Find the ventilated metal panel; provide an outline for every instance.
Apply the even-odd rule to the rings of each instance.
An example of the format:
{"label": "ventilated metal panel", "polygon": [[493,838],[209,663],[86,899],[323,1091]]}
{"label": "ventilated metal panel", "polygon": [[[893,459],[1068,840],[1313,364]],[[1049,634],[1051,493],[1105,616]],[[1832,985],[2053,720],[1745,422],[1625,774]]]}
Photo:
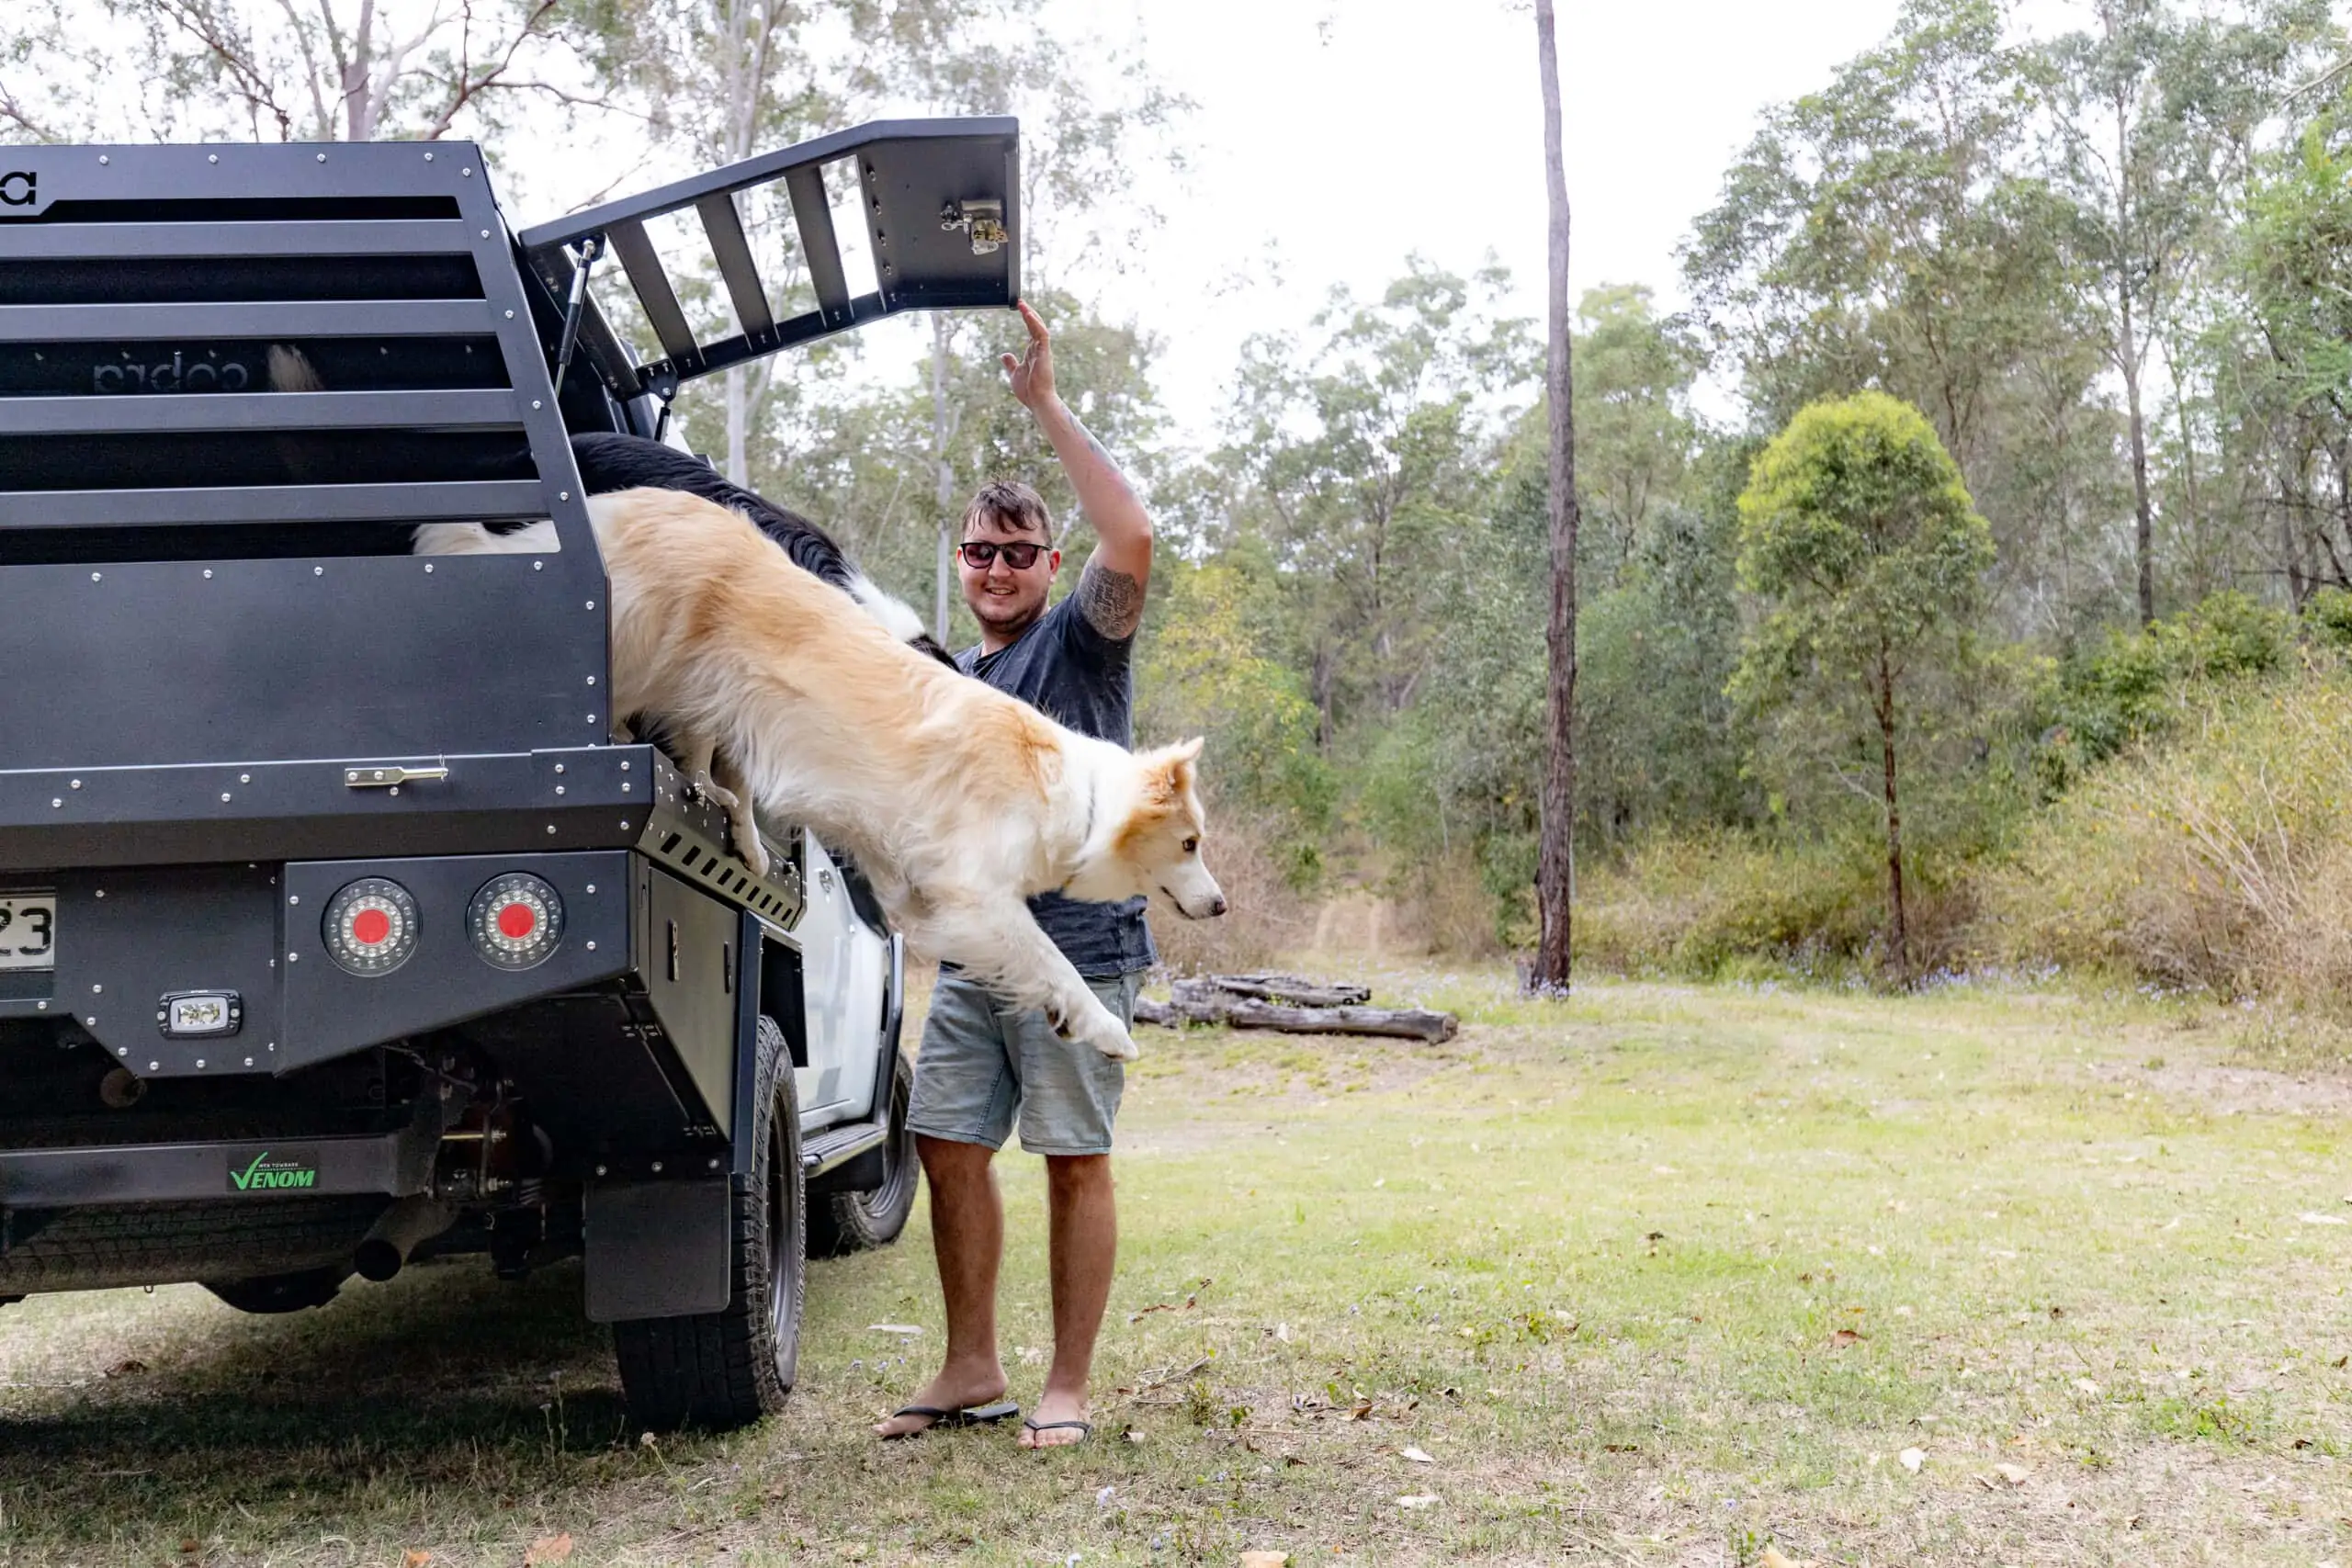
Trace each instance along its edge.
{"label": "ventilated metal panel", "polygon": [[[661,356],[640,365],[593,309],[582,322],[581,344],[613,395],[624,400],[649,393],[666,399],[681,382],[907,310],[1009,307],[1018,296],[1020,243],[1018,124],[1011,118],[879,121],[753,158],[526,231],[519,238],[542,279],[558,298],[570,297],[581,264],[607,254],[616,257],[661,348]],[[713,339],[695,331],[647,228],[649,221],[691,209],[719,274],[739,331]],[[783,186],[817,308],[780,320],[745,236],[738,197],[770,185]],[[854,184],[875,263],[875,288],[853,297],[821,172],[830,164]]]}
{"label": "ventilated metal panel", "polygon": [[[310,146],[19,147],[8,158],[29,175],[32,200],[0,208],[0,780],[91,769],[87,789],[0,790],[43,816],[96,828],[98,770],[146,769],[137,819],[201,820],[235,807],[214,768],[315,759],[512,755],[592,744],[605,739],[605,584],[514,248],[473,146],[448,142]],[[542,556],[417,559],[407,553],[411,524],[429,520],[553,518],[562,548]]]}

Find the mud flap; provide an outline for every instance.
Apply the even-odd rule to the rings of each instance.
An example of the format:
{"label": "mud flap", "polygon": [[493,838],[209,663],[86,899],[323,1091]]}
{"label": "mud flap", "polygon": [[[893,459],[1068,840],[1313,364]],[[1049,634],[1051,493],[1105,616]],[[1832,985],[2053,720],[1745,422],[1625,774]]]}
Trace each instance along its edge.
{"label": "mud flap", "polygon": [[585,1257],[587,1316],[597,1322],[711,1314],[724,1310],[730,1299],[729,1179],[721,1177],[709,1179],[599,1182],[589,1187],[585,1208]]}

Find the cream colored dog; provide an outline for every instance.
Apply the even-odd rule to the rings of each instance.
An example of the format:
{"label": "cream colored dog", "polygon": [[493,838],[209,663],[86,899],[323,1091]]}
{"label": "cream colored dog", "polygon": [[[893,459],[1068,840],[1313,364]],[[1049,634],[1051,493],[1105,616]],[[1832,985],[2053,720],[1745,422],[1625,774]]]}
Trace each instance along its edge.
{"label": "cream colored dog", "polygon": [[[1043,1009],[1059,1031],[1120,1060],[1137,1055],[1130,1034],[1030,916],[1025,899],[1051,889],[1085,901],[1160,898],[1190,919],[1223,914],[1227,903],[1200,854],[1204,820],[1193,783],[1199,739],[1138,755],[1058,725],[1025,705],[910,649],[842,592],[802,570],[742,515],[684,492],[646,488],[592,498],[587,506],[612,585],[613,712],[655,717],[680,739],[690,773],[717,768],[715,797],[729,804],[739,848],[763,870],[752,804],[854,854],[893,923],[918,949],[956,964],[1015,1007]],[[418,529],[417,554],[531,551],[549,548],[551,528],[494,536],[477,525],[433,525]]]}

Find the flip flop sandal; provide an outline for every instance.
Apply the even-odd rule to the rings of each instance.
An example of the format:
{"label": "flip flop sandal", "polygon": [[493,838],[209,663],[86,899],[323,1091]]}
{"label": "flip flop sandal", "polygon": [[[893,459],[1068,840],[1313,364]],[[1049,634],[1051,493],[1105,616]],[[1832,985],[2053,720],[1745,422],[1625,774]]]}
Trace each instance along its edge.
{"label": "flip flop sandal", "polygon": [[1013,1402],[1006,1401],[989,1404],[951,1409],[916,1404],[909,1404],[892,1412],[892,1417],[910,1416],[929,1418],[926,1426],[886,1437],[883,1440],[900,1440],[935,1430],[993,1425],[1019,1415],[1019,1405]]}
{"label": "flip flop sandal", "polygon": [[1067,1420],[1046,1422],[1023,1420],[1023,1428],[1034,1434],[1057,1429],[1075,1429],[1081,1434],[1078,1441],[1067,1444],[1035,1445],[1039,1448],[1071,1447],[1078,1446],[1091,1438],[1093,1428],[1091,1422],[1083,1420]]}

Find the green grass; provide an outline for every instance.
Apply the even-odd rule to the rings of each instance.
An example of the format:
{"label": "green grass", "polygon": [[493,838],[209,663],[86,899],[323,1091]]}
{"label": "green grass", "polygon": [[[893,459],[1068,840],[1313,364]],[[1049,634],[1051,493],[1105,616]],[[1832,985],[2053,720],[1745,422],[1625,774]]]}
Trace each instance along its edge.
{"label": "green grass", "polygon": [[[1603,983],[1565,1006],[1520,1002],[1490,974],[1383,976],[1384,1000],[1419,994],[1471,1021],[1449,1047],[1148,1032],[1122,1124],[1123,1259],[1102,1355],[1098,1440],[1080,1450],[1026,1455],[998,1431],[877,1447],[865,1427],[924,1374],[939,1337],[922,1214],[899,1248],[814,1268],[801,1388],[786,1416],[748,1435],[642,1443],[622,1422],[604,1336],[578,1319],[576,1269],[503,1288],[469,1265],[424,1269],[292,1321],[241,1318],[193,1289],[39,1299],[0,1313],[0,1562],[363,1564],[519,1562],[534,1539],[569,1532],[578,1562],[1232,1562],[1249,1547],[1288,1551],[1294,1564],[1452,1562],[1737,1564],[1780,1551],[1837,1563],[2352,1563],[2351,1225],[2352,1211],[2343,1078],[2233,1066],[2237,1021],[2214,1011],[2046,992],[1951,991],[1917,998]],[[1034,1398],[1046,1339],[1039,1168],[1020,1156],[1004,1162],[1012,1235],[1003,1314],[1016,1394]],[[922,1324],[911,1341],[867,1325]]]}

